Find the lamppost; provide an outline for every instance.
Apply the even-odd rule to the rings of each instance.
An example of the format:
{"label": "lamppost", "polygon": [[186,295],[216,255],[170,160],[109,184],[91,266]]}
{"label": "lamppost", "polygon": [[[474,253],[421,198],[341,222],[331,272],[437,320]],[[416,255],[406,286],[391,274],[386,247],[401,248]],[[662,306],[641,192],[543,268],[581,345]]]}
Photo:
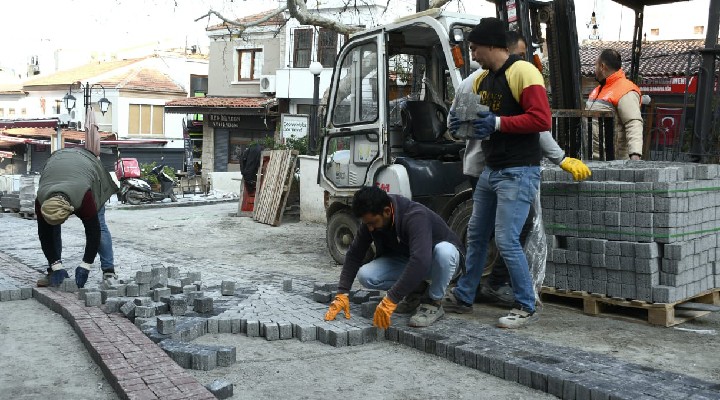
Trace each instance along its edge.
{"label": "lamppost", "polygon": [[106,113],[111,103],[105,96],[105,88],[100,84],[93,84],[87,83],[83,84],[79,81],[70,85],[68,93],[63,97],[64,104],[68,112],[75,108],[76,102],[76,98],[72,94],[73,85],[79,85],[79,88],[83,90],[83,96],[85,111],[90,105],[92,100],[91,95],[93,88],[98,87],[103,90],[103,97],[98,102],[102,116]]}
{"label": "lamppost", "polygon": [[323,68],[322,64],[316,61],[315,61],[310,64],[309,69],[314,77],[313,99],[312,112],[310,118],[310,130],[308,140],[308,152],[311,156],[316,154],[318,137],[319,137],[319,123],[318,119],[319,99],[319,92],[320,74]]}

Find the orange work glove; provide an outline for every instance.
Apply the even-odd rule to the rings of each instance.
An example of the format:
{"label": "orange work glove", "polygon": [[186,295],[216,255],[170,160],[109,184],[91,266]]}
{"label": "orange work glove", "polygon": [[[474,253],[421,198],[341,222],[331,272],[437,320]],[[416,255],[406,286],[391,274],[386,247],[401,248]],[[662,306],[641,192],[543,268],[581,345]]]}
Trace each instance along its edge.
{"label": "orange work glove", "polygon": [[331,303],[329,309],[325,315],[325,320],[327,321],[334,320],[339,312],[343,311],[346,319],[350,319],[350,307],[348,295],[346,294],[339,293]]}
{"label": "orange work glove", "polygon": [[582,181],[586,179],[591,176],[591,172],[589,168],[582,161],[578,159],[569,157],[565,157],[560,164],[561,168],[572,175],[575,181]]}
{"label": "orange work glove", "polygon": [[387,329],[391,324],[391,316],[397,307],[397,304],[393,303],[386,295],[376,309],[374,314],[373,321],[373,325],[379,328],[383,329]]}

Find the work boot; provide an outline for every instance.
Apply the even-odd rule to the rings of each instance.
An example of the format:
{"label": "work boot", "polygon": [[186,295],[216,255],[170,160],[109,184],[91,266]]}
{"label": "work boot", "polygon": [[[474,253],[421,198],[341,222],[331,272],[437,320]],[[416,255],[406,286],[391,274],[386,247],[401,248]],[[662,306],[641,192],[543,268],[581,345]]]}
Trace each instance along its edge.
{"label": "work boot", "polygon": [[445,311],[453,313],[464,314],[468,314],[473,312],[473,306],[457,298],[454,294],[455,287],[447,291],[446,295],[442,301],[442,305]]}
{"label": "work boot", "polygon": [[495,289],[489,284],[484,281],[479,288],[479,298],[483,301],[494,302],[513,307],[515,303],[515,299],[512,287],[507,284],[505,284]]}
{"label": "work boot", "polygon": [[507,316],[499,318],[497,326],[501,328],[514,329],[519,328],[528,324],[536,322],[540,319],[536,312],[531,313],[527,311],[517,308],[513,308]]}
{"label": "work boot", "polygon": [[416,290],[404,297],[398,304],[395,312],[401,314],[407,314],[415,311],[420,304],[422,296],[423,296],[427,289],[428,285],[427,281],[423,281]]}
{"label": "work boot", "polygon": [[103,280],[101,286],[106,289],[109,289],[117,285],[117,276],[115,273],[114,269],[106,269],[108,270],[103,270]]}
{"label": "work boot", "polygon": [[69,278],[67,271],[63,267],[62,261],[57,261],[48,268],[48,274],[40,278],[36,283],[38,287],[49,287],[47,286],[56,287],[61,285],[65,278]]}
{"label": "work boot", "polygon": [[445,314],[445,312],[440,302],[421,303],[417,311],[410,319],[407,326],[414,327],[426,327],[431,325]]}

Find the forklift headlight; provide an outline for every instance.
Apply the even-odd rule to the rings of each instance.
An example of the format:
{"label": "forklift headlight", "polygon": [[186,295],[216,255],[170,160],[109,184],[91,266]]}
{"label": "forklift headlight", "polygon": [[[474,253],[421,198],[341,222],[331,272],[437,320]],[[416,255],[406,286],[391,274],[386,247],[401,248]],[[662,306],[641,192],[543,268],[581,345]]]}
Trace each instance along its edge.
{"label": "forklift headlight", "polygon": [[452,31],[452,39],[454,43],[462,43],[464,40],[464,32],[462,28],[453,28]]}

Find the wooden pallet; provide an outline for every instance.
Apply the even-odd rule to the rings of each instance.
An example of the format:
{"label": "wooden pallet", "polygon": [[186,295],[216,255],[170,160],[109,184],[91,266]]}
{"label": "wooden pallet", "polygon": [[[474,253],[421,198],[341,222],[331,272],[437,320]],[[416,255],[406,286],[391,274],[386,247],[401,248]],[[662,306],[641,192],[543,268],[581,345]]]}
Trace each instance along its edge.
{"label": "wooden pallet", "polygon": [[21,211],[19,214],[21,218],[32,220],[37,220],[37,217],[35,213],[33,212],[28,212]]}
{"label": "wooden pallet", "polygon": [[293,180],[294,173],[298,155],[298,151],[294,150],[271,150],[273,151],[262,151],[262,162],[258,172],[254,206],[253,213],[253,219],[259,222],[275,226],[280,224],[287,199]]}
{"label": "wooden pallet", "polygon": [[602,315],[626,317],[633,314],[637,320],[638,313],[648,324],[670,327],[708,314],[712,311],[704,311],[681,309],[679,305],[689,303],[697,303],[708,304],[716,306],[720,305],[720,288],[711,289],[692,297],[671,303],[649,303],[644,301],[610,297],[600,294],[578,291],[565,290],[548,287],[542,287],[540,296],[543,301],[558,302],[565,304],[573,303],[582,306],[584,313],[590,315]]}

